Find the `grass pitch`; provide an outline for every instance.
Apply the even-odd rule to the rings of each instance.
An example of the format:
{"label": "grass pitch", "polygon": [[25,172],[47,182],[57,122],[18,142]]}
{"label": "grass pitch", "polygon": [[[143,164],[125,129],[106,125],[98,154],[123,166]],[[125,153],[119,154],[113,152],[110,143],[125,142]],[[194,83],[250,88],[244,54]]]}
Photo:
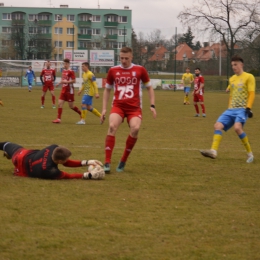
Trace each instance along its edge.
{"label": "grass pitch", "polygon": [[[232,129],[223,135],[218,158],[214,160],[202,157],[198,150],[210,148],[213,132],[213,125],[218,117],[227,107],[228,95],[224,93],[205,93],[206,118],[194,118],[195,111],[192,105],[183,105],[183,92],[156,91],[156,107],[158,116],[155,121],[149,111],[148,95],[144,89],[143,101],[144,117],[138,141],[127,163],[124,173],[116,173],[115,169],[122,154],[129,131],[126,122],[121,126],[117,133],[112,165],[112,172],[102,181],[68,180],[52,181],[12,176],[13,167],[10,161],[0,157],[0,224],[0,260],[66,259],[77,260],[130,260],[213,259],[252,260],[260,259],[260,185],[259,180],[260,136],[259,127],[260,95],[256,96],[254,108],[255,115],[245,126],[255,157],[255,163],[246,164],[246,153],[239,139]],[[75,125],[79,118],[65,103],[61,125],[55,125],[50,122],[57,117],[57,109],[52,109],[50,93],[46,94],[45,109],[40,109],[41,90],[34,88],[30,94],[26,88],[20,89],[1,88],[0,94],[5,106],[0,108],[0,141],[12,141],[23,145],[27,148],[40,149],[47,145],[54,143],[68,147],[72,152],[72,159],[95,159],[104,160],[104,142],[108,126],[107,120],[103,125],[99,125],[99,119],[89,112],[86,125]],[[102,106],[101,99],[94,101],[94,106],[100,111]],[[76,97],[76,104],[80,107],[81,98]],[[65,167],[61,169],[71,172],[76,170]],[[77,168],[76,172],[84,172],[85,168]]]}

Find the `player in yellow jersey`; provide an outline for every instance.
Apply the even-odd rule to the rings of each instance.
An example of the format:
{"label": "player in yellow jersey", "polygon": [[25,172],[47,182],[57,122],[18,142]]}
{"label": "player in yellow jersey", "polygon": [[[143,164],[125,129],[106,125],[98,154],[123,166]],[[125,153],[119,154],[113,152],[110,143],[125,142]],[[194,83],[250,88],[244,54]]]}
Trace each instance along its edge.
{"label": "player in yellow jersey", "polygon": [[79,96],[83,90],[82,105],[81,118],[82,119],[75,124],[84,125],[85,123],[87,112],[88,111],[92,112],[95,115],[100,118],[101,118],[101,116],[100,112],[96,109],[92,107],[92,101],[94,94],[96,98],[99,98],[98,87],[96,81],[95,75],[89,70],[89,64],[88,62],[84,62],[83,64],[82,62],[82,69],[83,73],[82,78],[83,76],[83,81],[82,86],[78,93]]}
{"label": "player in yellow jersey", "polygon": [[182,79],[182,83],[184,86],[184,91],[185,95],[184,100],[184,105],[189,104],[190,104],[189,99],[189,94],[191,86],[191,83],[193,83],[194,79],[193,75],[190,73],[190,69],[188,66],[186,69],[186,73],[183,74]]}
{"label": "player in yellow jersey", "polygon": [[229,80],[229,85],[226,91],[230,91],[229,105],[227,110],[220,116],[214,126],[215,131],[214,133],[212,145],[210,150],[202,150],[200,151],[203,156],[208,157],[215,159],[217,156],[217,152],[220,142],[222,138],[222,130],[227,131],[233,126],[235,131],[241,140],[247,152],[247,163],[253,162],[254,158],[246,133],[243,131],[243,127],[247,120],[247,118],[251,118],[253,114],[251,110],[255,97],[255,79],[253,75],[243,71],[243,59],[239,56],[234,56],[231,60],[231,65],[233,70],[235,74]]}

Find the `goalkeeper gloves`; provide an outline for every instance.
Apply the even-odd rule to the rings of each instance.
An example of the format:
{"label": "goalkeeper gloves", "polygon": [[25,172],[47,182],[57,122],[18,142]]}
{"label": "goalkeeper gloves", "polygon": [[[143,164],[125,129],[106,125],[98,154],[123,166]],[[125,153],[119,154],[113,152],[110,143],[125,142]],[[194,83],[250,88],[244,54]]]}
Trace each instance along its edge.
{"label": "goalkeeper gloves", "polygon": [[253,113],[251,109],[248,107],[247,106],[246,110],[245,110],[248,117],[248,118],[252,118],[253,117]]}

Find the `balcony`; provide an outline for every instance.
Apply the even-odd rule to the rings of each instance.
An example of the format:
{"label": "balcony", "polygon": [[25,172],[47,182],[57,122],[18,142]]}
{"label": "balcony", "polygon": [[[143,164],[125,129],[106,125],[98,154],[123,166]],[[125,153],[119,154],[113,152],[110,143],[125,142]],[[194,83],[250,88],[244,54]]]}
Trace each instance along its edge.
{"label": "balcony", "polygon": [[118,39],[118,35],[114,34],[116,35],[107,35],[107,39],[110,40],[117,40]]}
{"label": "balcony", "polygon": [[52,39],[52,34],[50,33],[46,34],[40,33],[41,34],[36,34],[36,38],[41,39]]}
{"label": "balcony", "polygon": [[12,26],[21,26],[25,25],[25,20],[17,20],[13,19],[12,22]]}
{"label": "balcony", "polygon": [[117,27],[119,23],[117,22],[113,22],[105,21],[104,23],[104,27]]}
{"label": "balcony", "polygon": [[91,40],[92,39],[92,35],[84,34],[78,34],[78,39],[81,40]]}
{"label": "balcony", "polygon": [[88,48],[86,47],[78,47],[78,50],[86,50]]}
{"label": "balcony", "polygon": [[78,23],[78,27],[91,27],[92,22],[89,20],[87,21],[79,21]]}
{"label": "balcony", "polygon": [[51,26],[52,25],[52,21],[50,20],[38,20],[37,23],[39,26]]}

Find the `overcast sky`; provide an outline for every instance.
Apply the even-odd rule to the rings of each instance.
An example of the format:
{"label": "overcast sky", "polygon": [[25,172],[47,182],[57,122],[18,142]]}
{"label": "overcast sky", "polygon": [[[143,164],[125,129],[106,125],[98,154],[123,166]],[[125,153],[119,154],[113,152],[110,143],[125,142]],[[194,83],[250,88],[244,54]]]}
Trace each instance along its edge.
{"label": "overcast sky", "polygon": [[[99,3],[101,9],[122,9],[127,5],[132,11],[132,25],[137,34],[142,31],[146,35],[151,32],[155,29],[161,29],[162,35],[169,39],[175,32],[175,27],[177,27],[177,33],[185,33],[187,30],[187,28],[183,28],[178,19],[177,18],[178,14],[183,10],[183,6],[191,6],[194,0],[187,0],[183,1],[179,0],[98,0],[90,0],[92,1],[80,0],[75,1],[67,0],[5,0],[0,0],[0,2],[3,2],[5,6],[46,7],[58,7],[62,4],[66,4],[70,7],[77,8],[97,8]],[[204,40],[200,35],[200,40],[203,41]]]}

